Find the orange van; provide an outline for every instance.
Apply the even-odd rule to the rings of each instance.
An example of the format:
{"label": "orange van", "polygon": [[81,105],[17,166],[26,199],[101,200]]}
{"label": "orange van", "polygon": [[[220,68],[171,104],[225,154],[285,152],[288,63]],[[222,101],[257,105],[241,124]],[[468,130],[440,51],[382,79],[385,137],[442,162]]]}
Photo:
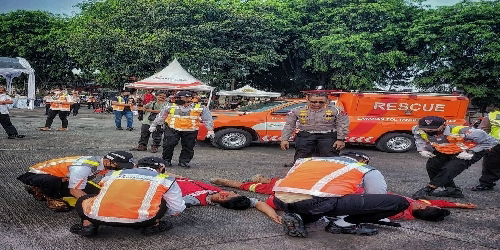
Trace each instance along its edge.
{"label": "orange van", "polygon": [[[405,152],[416,147],[411,130],[420,118],[431,115],[445,117],[449,124],[457,124],[462,125],[466,124],[465,118],[469,102],[465,96],[454,94],[419,93],[385,92],[357,92],[327,91],[332,104],[343,107],[350,119],[350,130],[346,142],[352,144],[361,144],[374,145],[380,150],[388,152]],[[305,99],[288,99],[284,100],[264,102],[244,107],[237,111],[213,111],[215,136],[212,142],[215,146],[225,149],[240,149],[246,147],[252,142],[276,142],[280,141],[281,132],[284,126],[287,114],[291,109],[307,105]],[[207,130],[202,125],[198,134],[198,140],[204,140]]]}

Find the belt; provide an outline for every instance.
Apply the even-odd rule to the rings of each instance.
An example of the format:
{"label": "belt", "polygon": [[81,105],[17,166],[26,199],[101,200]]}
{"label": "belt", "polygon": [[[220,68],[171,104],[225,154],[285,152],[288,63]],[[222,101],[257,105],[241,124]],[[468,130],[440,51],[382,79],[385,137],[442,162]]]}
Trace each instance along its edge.
{"label": "belt", "polygon": [[323,134],[333,132],[335,132],[335,130],[319,131],[308,131],[302,130],[302,132],[305,132],[315,134]]}

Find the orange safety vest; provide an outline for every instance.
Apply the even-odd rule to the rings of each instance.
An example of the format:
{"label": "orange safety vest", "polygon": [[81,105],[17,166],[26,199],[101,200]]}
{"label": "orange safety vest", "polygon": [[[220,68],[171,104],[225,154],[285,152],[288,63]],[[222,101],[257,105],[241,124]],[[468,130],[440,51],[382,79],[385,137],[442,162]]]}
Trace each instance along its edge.
{"label": "orange safety vest", "polygon": [[[124,110],[124,106],[114,105],[112,105],[113,110],[116,111],[122,111]],[[125,103],[124,99],[120,96],[117,96],[117,100],[118,100],[117,102],[121,104],[125,104]]]}
{"label": "orange safety vest", "polygon": [[91,168],[94,173],[100,164],[100,159],[103,157],[89,156],[72,156],[68,157],[53,159],[36,164],[31,167],[30,168],[29,172],[37,174],[47,174],[58,177],[62,178],[69,177],[69,166],[87,166]]}
{"label": "orange safety vest", "polygon": [[450,135],[439,137],[429,137],[425,132],[421,130],[419,131],[420,135],[423,139],[431,144],[434,149],[441,153],[446,154],[456,154],[475,147],[478,145],[476,142],[466,140],[463,135],[460,134],[460,130],[464,128],[469,128],[465,126],[455,126],[451,128]]}
{"label": "orange safety vest", "polygon": [[83,201],[82,205],[84,213],[89,217],[100,221],[122,223],[135,223],[145,221],[153,218],[158,212],[164,195],[176,179],[167,175],[158,173],[152,169],[135,168],[130,169],[115,171],[103,178],[100,184],[103,187],[98,195],[87,199]]}
{"label": "orange safety vest", "polygon": [[173,103],[170,109],[169,113],[165,121],[170,128],[181,131],[194,131],[199,129],[199,126],[203,109],[200,104],[195,104],[193,108],[191,108],[189,115],[185,116],[179,114],[180,110],[179,106]]}
{"label": "orange safety vest", "polygon": [[320,197],[340,197],[349,194],[356,193],[363,180],[365,174],[374,169],[370,166],[358,162],[353,159],[342,157],[313,157],[298,160],[293,168],[288,173],[286,177],[276,182],[273,191],[288,192],[292,193],[307,194]]}
{"label": "orange safety vest", "polygon": [[62,95],[58,97],[53,99],[50,103],[50,109],[54,110],[69,111],[70,111],[71,104],[69,103],[59,103],[62,102],[68,102],[67,97],[66,95]]}

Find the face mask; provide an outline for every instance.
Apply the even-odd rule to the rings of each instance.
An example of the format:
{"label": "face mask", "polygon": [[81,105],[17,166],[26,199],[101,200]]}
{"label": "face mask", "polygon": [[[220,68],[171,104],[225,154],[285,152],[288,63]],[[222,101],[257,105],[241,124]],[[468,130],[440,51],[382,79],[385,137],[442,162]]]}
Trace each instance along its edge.
{"label": "face mask", "polygon": [[440,134],[440,132],[438,131],[429,131],[431,132],[426,132],[427,135],[431,136],[435,136]]}
{"label": "face mask", "polygon": [[164,168],[159,172],[162,174],[166,173],[165,172],[165,168]]}
{"label": "face mask", "polygon": [[124,97],[129,97],[129,95],[124,95]]}
{"label": "face mask", "polygon": [[186,103],[184,100],[178,99],[174,101],[176,102],[175,103],[178,105],[182,105]]}

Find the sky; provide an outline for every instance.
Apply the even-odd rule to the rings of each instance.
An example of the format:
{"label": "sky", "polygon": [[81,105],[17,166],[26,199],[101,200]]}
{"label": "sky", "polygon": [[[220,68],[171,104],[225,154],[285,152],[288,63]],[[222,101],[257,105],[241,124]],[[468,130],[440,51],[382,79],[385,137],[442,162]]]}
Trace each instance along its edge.
{"label": "sky", "polygon": [[[77,7],[72,7],[83,0],[0,0],[0,13],[4,13],[20,9],[27,10],[42,10],[51,12],[57,14],[65,14],[70,16],[79,11]],[[429,0],[425,3],[434,7],[436,6],[451,5],[461,1],[459,0]]]}

